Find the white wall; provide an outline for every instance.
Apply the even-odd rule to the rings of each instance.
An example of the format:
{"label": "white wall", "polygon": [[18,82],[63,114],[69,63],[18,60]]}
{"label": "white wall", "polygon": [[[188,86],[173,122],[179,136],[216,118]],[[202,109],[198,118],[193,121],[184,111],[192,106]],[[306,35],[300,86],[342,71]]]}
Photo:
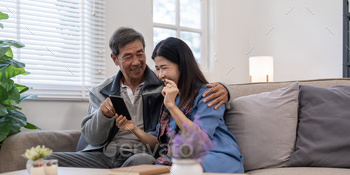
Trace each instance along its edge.
{"label": "white wall", "polygon": [[205,73],[210,81],[220,81],[228,83],[245,83],[249,82],[249,71],[248,64],[250,56],[274,56],[274,81],[283,81],[324,78],[337,78],[342,77],[342,1],[318,0],[300,0],[296,1],[264,0],[221,0],[219,1],[214,1],[215,8],[214,27],[216,61],[213,72]]}
{"label": "white wall", "polygon": [[151,57],[153,46],[153,26],[152,19],[153,21],[152,14],[152,0],[107,0],[107,11],[106,16],[107,20],[106,27],[106,36],[107,40],[106,45],[106,51],[107,51],[106,55],[107,69],[106,74],[107,72],[107,77],[116,74],[119,68],[115,66],[111,59],[110,54],[110,50],[108,45],[109,39],[112,34],[117,28],[122,27],[131,27],[138,31],[144,35],[146,47],[147,63],[152,70],[155,66]]}
{"label": "white wall", "polygon": [[80,124],[85,115],[88,113],[88,108],[89,104],[88,102],[70,101],[52,101],[32,100],[23,101],[20,105],[22,107],[22,111],[26,115],[28,122],[36,125],[40,128],[44,130],[80,130]]}
{"label": "white wall", "polygon": [[[320,0],[286,0],[282,1],[276,0],[214,0],[214,44],[214,54],[211,56],[215,58],[212,72],[204,72],[210,82],[219,81],[229,83],[249,83],[248,68],[248,56],[271,55],[275,60],[275,81],[342,77],[342,1]],[[122,26],[133,27],[144,35],[146,43],[147,64],[153,69],[154,63],[150,57],[152,52],[153,44],[152,39],[153,35],[152,24],[152,0],[107,0],[107,23],[106,38],[109,39],[114,30]],[[44,101],[32,100],[21,103],[24,112],[27,116],[29,122],[36,124],[43,129],[79,129],[81,120],[87,114],[88,102],[56,101]],[[107,77],[114,74],[119,70],[111,60],[107,40],[106,47]],[[268,35],[265,34],[273,27]],[[311,9],[312,13],[307,8]],[[331,29],[332,33],[327,28]]]}
{"label": "white wall", "polygon": [[214,52],[212,56],[214,59],[214,69],[210,72],[206,72],[204,73],[210,83],[218,81],[228,83],[239,83],[246,82],[246,77],[243,75],[248,75],[248,63],[244,59],[245,55],[249,50],[249,37],[250,1],[244,0],[223,0],[217,1],[213,0],[214,11],[213,24],[214,32],[213,30],[214,42]]}
{"label": "white wall", "polygon": [[[342,1],[320,0],[306,0],[290,1],[268,0],[252,0],[251,6],[250,31],[250,47],[254,47],[249,56],[269,55],[274,57],[275,81],[327,78],[337,78],[342,77]],[[248,57],[245,57],[247,63]]]}

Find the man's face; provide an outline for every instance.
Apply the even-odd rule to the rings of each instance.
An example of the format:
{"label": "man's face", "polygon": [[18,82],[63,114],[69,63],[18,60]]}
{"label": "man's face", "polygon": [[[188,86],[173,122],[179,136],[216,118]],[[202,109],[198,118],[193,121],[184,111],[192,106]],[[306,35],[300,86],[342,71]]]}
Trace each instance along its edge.
{"label": "man's face", "polygon": [[143,75],[146,68],[146,58],[143,46],[141,41],[137,40],[132,42],[119,49],[119,54],[116,58],[112,53],[111,56],[115,64],[120,67],[120,69],[122,72],[124,77],[127,82],[132,81],[141,81]]}

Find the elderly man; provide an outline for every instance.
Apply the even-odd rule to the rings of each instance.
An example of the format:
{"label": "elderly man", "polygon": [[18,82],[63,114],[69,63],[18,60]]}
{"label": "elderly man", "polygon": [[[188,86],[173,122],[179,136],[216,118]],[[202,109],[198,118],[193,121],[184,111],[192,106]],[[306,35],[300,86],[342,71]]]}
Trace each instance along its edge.
{"label": "elderly man", "polygon": [[[155,131],[163,98],[161,92],[163,88],[163,84],[146,64],[145,43],[142,34],[130,28],[120,28],[115,31],[110,39],[109,45],[111,50],[111,57],[116,66],[119,66],[120,70],[117,74],[104,80],[103,82],[95,86],[91,90],[89,99],[90,103],[89,114],[83,119],[81,127],[82,134],[84,138],[89,145],[82,151],[74,152],[60,152],[54,153],[46,159],[58,159],[61,166],[101,168],[112,168],[142,164],[152,164],[154,160],[154,154],[130,131],[123,131],[118,128],[115,123],[115,117],[118,116],[109,97],[111,95],[117,95],[123,98],[133,120],[137,126],[147,132],[151,132]],[[217,107],[228,101],[228,95],[227,89],[218,83],[207,84],[209,87],[213,87],[209,93],[214,93],[204,100],[208,101],[215,99],[208,105]]]}

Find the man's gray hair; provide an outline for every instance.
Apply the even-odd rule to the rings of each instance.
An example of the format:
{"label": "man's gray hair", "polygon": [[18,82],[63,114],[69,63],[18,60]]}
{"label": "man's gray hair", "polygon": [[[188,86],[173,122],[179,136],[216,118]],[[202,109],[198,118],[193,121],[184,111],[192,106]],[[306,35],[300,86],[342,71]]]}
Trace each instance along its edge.
{"label": "man's gray hair", "polygon": [[121,27],[117,29],[112,35],[109,42],[109,46],[111,50],[113,55],[117,57],[119,53],[120,48],[121,48],[130,43],[131,42],[138,40],[142,42],[143,48],[145,48],[145,43],[143,35],[135,30],[131,28],[123,27]]}

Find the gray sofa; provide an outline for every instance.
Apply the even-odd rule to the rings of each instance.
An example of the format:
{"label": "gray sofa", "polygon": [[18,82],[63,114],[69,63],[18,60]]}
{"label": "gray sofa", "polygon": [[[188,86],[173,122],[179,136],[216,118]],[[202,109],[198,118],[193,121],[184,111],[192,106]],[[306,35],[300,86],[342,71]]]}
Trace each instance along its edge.
{"label": "gray sofa", "polygon": [[[234,100],[229,104],[233,106],[234,110],[229,112],[225,120],[230,131],[235,134],[245,160],[245,167],[247,174],[258,175],[283,175],[306,174],[329,175],[334,174],[341,175],[350,174],[349,166],[350,162],[336,161],[329,161],[330,165],[319,166],[317,158],[312,160],[303,161],[310,157],[303,158],[307,153],[301,152],[299,147],[303,140],[299,138],[302,134],[300,131],[304,126],[303,118],[299,118],[304,112],[299,103],[304,102],[308,105],[310,103],[298,97],[299,91],[299,87],[307,85],[327,88],[340,85],[350,85],[350,79],[324,79],[322,80],[310,80],[294,82],[280,82],[237,84],[229,85],[234,95]],[[37,145],[45,145],[56,152],[69,151],[75,151],[78,140],[80,135],[80,131],[43,131],[37,130],[21,132],[11,136],[4,141],[0,151],[0,173],[25,169],[26,159],[21,156],[27,149]],[[320,160],[321,165],[327,161]],[[350,158],[350,154],[342,156]],[[346,154],[350,147],[345,149]],[[310,122],[313,124],[318,122]],[[331,163],[335,163],[334,167]]]}

